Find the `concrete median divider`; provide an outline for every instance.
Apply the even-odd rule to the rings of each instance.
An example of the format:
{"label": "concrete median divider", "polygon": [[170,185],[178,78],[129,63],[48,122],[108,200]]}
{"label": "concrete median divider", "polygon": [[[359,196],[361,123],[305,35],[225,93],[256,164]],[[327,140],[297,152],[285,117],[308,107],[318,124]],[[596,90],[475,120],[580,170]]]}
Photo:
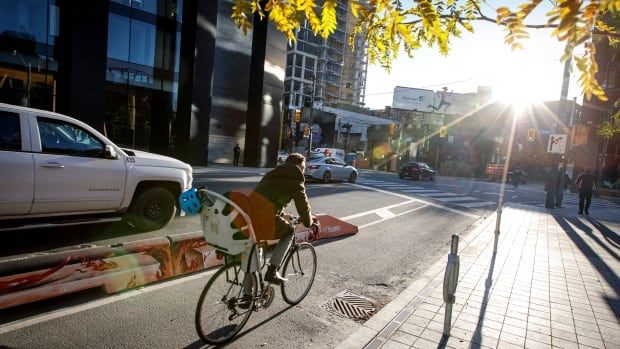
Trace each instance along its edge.
{"label": "concrete median divider", "polygon": [[93,288],[102,287],[106,292],[111,293],[147,284],[174,276],[173,260],[169,241],[166,237],[161,237],[107,246],[90,246],[67,251],[34,255],[0,262],[0,309],[6,308]]}
{"label": "concrete median divider", "polygon": [[[114,293],[221,265],[222,261],[218,259],[214,249],[207,244],[201,232],[194,232],[121,243],[107,246],[88,245],[61,252],[33,254],[18,258],[0,261],[0,309],[12,307],[76,292],[100,287],[107,293]],[[354,234],[358,232],[358,227],[328,215],[317,215],[321,225],[318,235],[314,237],[307,228],[300,228],[296,233],[300,241],[308,241]],[[274,240],[270,244],[278,242]]]}

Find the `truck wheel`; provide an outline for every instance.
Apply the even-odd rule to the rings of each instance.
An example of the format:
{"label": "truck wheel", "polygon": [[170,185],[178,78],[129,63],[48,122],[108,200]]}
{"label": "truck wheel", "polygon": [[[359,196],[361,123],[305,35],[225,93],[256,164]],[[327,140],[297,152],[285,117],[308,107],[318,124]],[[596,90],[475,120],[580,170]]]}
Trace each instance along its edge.
{"label": "truck wheel", "polygon": [[128,220],[139,229],[145,231],[157,230],[162,228],[167,225],[174,216],[176,211],[175,203],[175,199],[169,191],[163,188],[158,187],[154,187],[145,190],[137,195],[128,212]]}

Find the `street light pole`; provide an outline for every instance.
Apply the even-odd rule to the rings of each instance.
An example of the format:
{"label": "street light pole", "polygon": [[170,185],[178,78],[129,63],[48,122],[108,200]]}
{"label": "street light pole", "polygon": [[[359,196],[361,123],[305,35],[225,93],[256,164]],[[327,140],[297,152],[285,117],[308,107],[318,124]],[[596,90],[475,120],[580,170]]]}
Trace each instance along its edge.
{"label": "street light pole", "polygon": [[308,148],[307,153],[307,157],[310,157],[312,145],[312,137],[313,131],[312,133],[313,123],[313,113],[314,105],[315,91],[316,83],[315,74],[312,74],[312,87],[311,104],[310,108],[309,127]]}

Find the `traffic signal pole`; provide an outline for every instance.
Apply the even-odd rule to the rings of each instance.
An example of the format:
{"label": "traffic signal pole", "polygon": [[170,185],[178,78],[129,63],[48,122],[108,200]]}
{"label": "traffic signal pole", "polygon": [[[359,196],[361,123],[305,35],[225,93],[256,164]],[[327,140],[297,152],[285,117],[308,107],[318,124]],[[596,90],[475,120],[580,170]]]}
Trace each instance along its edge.
{"label": "traffic signal pole", "polygon": [[[567,160],[565,156],[553,154],[551,168],[547,180],[547,193],[545,207],[548,208],[561,207],[563,196],[563,191],[566,166]],[[571,61],[570,57],[565,63],[561,93],[558,109],[558,119],[562,120],[566,114],[564,108],[567,97],[570,79],[570,71]],[[562,168],[558,169],[559,162],[563,159],[563,164]],[[564,130],[563,124],[559,126]]]}

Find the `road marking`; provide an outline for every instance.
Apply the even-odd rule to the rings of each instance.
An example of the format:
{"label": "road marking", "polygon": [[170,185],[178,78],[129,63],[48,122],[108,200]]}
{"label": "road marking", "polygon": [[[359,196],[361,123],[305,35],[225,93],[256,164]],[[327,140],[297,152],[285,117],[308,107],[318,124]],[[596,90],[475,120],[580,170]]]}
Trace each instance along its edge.
{"label": "road marking", "polygon": [[418,210],[426,207],[429,205],[423,205],[410,210],[405,211],[398,214],[393,214],[393,217],[387,218],[383,218],[379,220],[372,222],[359,226],[358,225],[358,230],[360,230],[369,226],[371,226],[382,222],[392,218],[401,216]]}
{"label": "road marking", "polygon": [[468,212],[452,208],[442,205],[434,203],[429,201],[411,197],[406,195],[371,187],[358,184],[347,183],[347,185],[360,187],[365,189],[379,192],[390,195],[395,196],[406,199],[419,202],[424,204],[430,206],[445,210],[451,212],[459,214],[472,218],[477,218],[480,216]]}
{"label": "road marking", "polygon": [[428,197],[433,197],[433,198],[437,197],[441,197],[446,196],[446,197],[451,196],[458,196],[458,194],[451,193],[445,192],[440,192],[436,193],[428,193],[422,194],[423,196]]}
{"label": "road marking", "polygon": [[0,328],[0,335],[23,328],[35,325],[40,323],[74,314],[95,308],[127,299],[136,296],[179,284],[208,276],[214,273],[218,269],[216,268],[207,271],[185,277],[159,283],[149,286],[145,286],[134,290],[126,291],[122,293],[113,295],[105,298],[51,312],[43,315],[31,317],[24,320],[20,320],[1,325]]}
{"label": "road marking", "polygon": [[441,191],[430,189],[412,189],[410,190],[401,190],[402,192],[409,193],[438,193]]}
{"label": "road marking", "polygon": [[465,201],[480,200],[477,198],[465,196],[460,196],[462,197],[443,198],[438,198],[436,199],[442,201],[447,202],[452,202]]}
{"label": "road marking", "polygon": [[483,201],[483,202],[464,203],[459,203],[458,205],[470,208],[480,207],[485,206],[489,206],[495,204],[494,202]]}
{"label": "road marking", "polygon": [[340,217],[339,219],[344,220],[350,220],[356,218],[357,218],[371,214],[376,214],[380,216],[379,210],[380,211],[384,211],[393,208],[401,206],[412,203],[416,203],[420,201],[416,200],[413,200],[409,197],[406,197],[410,200],[400,203],[396,204],[394,204],[380,208],[367,211],[359,213],[344,217]]}
{"label": "road marking", "polygon": [[395,216],[395,214],[387,209],[381,209],[376,212],[376,213],[380,218],[385,219],[391,218]]}

